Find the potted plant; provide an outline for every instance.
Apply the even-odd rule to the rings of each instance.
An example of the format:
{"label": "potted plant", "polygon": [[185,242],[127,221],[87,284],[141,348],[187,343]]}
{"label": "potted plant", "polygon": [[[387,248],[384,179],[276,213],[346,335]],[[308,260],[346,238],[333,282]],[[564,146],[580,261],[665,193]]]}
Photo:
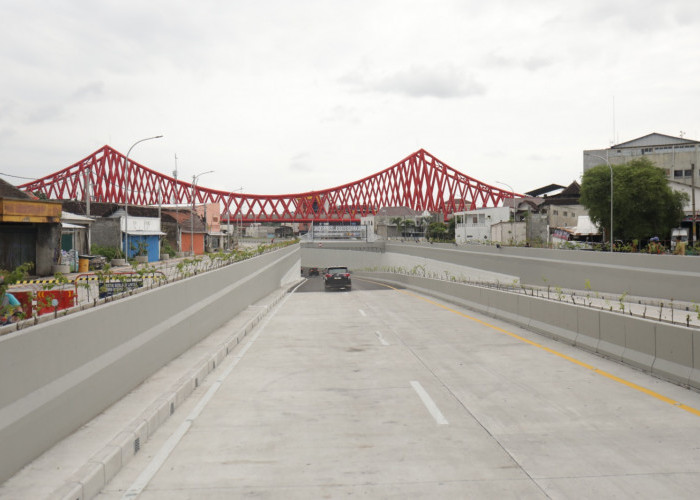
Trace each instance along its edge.
{"label": "potted plant", "polygon": [[148,263],[148,246],[145,241],[141,240],[136,242],[136,244],[132,243],[131,248],[135,253],[135,261],[138,263]]}

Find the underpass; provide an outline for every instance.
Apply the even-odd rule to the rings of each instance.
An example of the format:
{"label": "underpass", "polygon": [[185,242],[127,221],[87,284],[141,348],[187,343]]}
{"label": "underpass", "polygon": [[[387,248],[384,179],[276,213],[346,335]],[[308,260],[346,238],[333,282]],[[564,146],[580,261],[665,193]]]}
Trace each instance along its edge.
{"label": "underpass", "polygon": [[[367,497],[478,498],[692,498],[700,485],[700,395],[626,366],[418,293],[354,277],[352,291],[323,292],[322,278],[313,277],[286,297],[194,391],[101,492],[97,498],[334,498],[351,495]],[[28,467],[4,485],[0,495],[31,497],[49,476],[31,476],[42,469]],[[118,432],[119,418],[109,418],[109,409],[102,418],[113,423],[102,428],[102,432]],[[51,450],[41,458],[49,468]],[[178,377],[177,371],[152,377]],[[158,395],[142,393],[140,399]]]}

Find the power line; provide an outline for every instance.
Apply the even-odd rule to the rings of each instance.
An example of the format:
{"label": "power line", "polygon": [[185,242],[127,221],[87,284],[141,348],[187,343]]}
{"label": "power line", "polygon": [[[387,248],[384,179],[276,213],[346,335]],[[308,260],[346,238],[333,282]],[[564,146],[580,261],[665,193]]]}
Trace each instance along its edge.
{"label": "power line", "polygon": [[28,177],[18,176],[10,174],[5,174],[7,173],[0,172],[0,175],[21,179],[29,180],[33,180],[34,181],[38,179],[36,178],[32,178]]}

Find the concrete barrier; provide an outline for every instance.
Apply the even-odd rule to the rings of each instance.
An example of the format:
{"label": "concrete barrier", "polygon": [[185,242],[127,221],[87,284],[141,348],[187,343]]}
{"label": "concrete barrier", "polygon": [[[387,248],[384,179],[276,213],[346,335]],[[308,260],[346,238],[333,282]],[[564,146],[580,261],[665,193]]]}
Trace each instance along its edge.
{"label": "concrete barrier", "polygon": [[693,331],[687,328],[666,324],[656,324],[656,356],[652,368],[652,373],[664,378],[686,385],[690,383],[690,375],[695,365],[693,361]]}
{"label": "concrete barrier", "polygon": [[598,353],[616,360],[622,361],[626,345],[625,316],[617,313],[606,311],[601,311],[599,318],[599,334],[600,338],[597,349]]}
{"label": "concrete barrier", "polygon": [[600,341],[600,310],[582,307],[578,307],[576,312],[577,318],[577,333],[574,344],[576,346],[594,353],[598,353],[598,345]]}
{"label": "concrete barrier", "polygon": [[622,354],[622,361],[633,366],[647,371],[653,364],[656,353],[656,325],[651,321],[638,321],[631,317],[627,316],[624,321],[625,335],[625,348]]}
{"label": "concrete barrier", "polygon": [[458,277],[463,275],[473,281],[497,280],[503,283],[516,280],[523,284],[538,286],[551,285],[569,289],[584,290],[587,281],[595,291],[655,298],[663,297],[692,302],[697,301],[697,284],[700,280],[697,257],[681,256],[599,252],[515,247],[496,247],[476,245],[426,244],[390,241],[373,243],[357,242],[324,242],[320,245],[304,242],[302,252],[302,266],[346,265],[356,270],[363,269],[385,270],[395,266],[410,270],[415,266],[421,266],[438,275],[445,273]]}
{"label": "concrete barrier", "polygon": [[[122,397],[161,367],[182,353],[251,304],[279,288],[284,278],[299,276],[300,251],[298,246],[292,246],[203,274],[48,322],[0,338],[0,481],[4,481],[20,468]],[[143,429],[134,430],[136,437],[147,434],[148,424],[144,420]],[[173,396],[179,405],[186,394],[178,394]]]}

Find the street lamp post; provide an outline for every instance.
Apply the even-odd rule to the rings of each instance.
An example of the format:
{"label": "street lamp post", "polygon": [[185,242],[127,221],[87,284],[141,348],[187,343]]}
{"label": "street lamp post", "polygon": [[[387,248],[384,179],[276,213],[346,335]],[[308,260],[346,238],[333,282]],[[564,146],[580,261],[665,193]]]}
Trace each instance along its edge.
{"label": "street lamp post", "polygon": [[195,200],[195,193],[196,183],[199,177],[206,174],[215,172],[213,170],[194,175],[193,174],[192,193],[192,201],[191,224],[191,236],[190,247],[191,245],[190,251],[194,257],[194,245],[193,241],[194,235],[194,222]]}
{"label": "street lamp post", "polygon": [[128,206],[129,202],[128,198],[129,180],[129,156],[133,148],[138,144],[145,141],[162,138],[164,135],[157,135],[159,136],[148,137],[135,142],[129,149],[126,155],[125,164],[125,178],[126,176],[125,185],[125,225],[124,229],[125,233],[124,242],[124,258],[128,258]]}
{"label": "street lamp post", "polygon": [[613,196],[613,170],[608,158],[598,155],[590,153],[583,153],[589,156],[595,157],[604,161],[605,161],[610,170],[610,252],[613,252]]}

